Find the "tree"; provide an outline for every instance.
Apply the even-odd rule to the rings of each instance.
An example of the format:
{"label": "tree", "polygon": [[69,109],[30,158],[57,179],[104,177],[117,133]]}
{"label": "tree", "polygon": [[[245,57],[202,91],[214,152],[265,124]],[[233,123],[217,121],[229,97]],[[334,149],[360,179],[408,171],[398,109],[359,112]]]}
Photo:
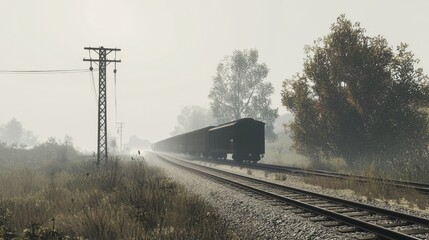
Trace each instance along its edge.
{"label": "tree", "polygon": [[137,135],[132,135],[134,136],[129,137],[129,140],[127,144],[126,145],[127,148],[135,150],[151,149],[151,142],[146,139],[142,139],[136,136]]}
{"label": "tree", "polygon": [[115,137],[112,135],[108,134],[107,139],[108,144],[108,148],[109,152],[113,153],[113,154],[117,153],[119,147],[118,144],[116,137]]}
{"label": "tree", "polygon": [[58,161],[65,163],[66,162],[70,161],[71,158],[76,156],[76,151],[73,146],[73,138],[70,136],[66,135],[64,138],[64,140],[63,144],[60,144],[57,146],[58,150]]}
{"label": "tree", "polygon": [[28,146],[34,146],[38,144],[37,137],[31,131],[27,131],[23,128],[22,123],[17,120],[13,117],[10,121],[0,127],[0,140],[3,141],[8,144],[15,144],[20,146],[24,148]]}
{"label": "tree", "polygon": [[342,15],[331,27],[331,33],[315,42],[314,46],[307,46],[303,72],[284,82],[282,93],[282,104],[294,114],[294,120],[289,126],[294,142],[293,146],[298,152],[316,160],[322,157],[340,157],[352,164],[369,157],[393,163],[411,159],[423,159],[427,154],[427,148],[429,141],[428,114],[421,110],[429,104],[428,78],[420,68],[414,67],[418,62],[404,44],[398,45],[396,53],[382,36],[368,37],[358,23],[353,24]]}
{"label": "tree", "polygon": [[234,51],[232,56],[228,56],[217,66],[217,74],[213,79],[213,86],[210,92],[209,97],[211,101],[210,105],[214,116],[219,123],[235,120],[246,117],[251,117],[266,123],[266,136],[270,139],[275,139],[276,135],[273,131],[273,125],[274,121],[278,116],[278,109],[272,109],[270,96],[274,91],[272,84],[264,81],[268,74],[268,69],[265,63],[258,63],[258,51],[254,49],[249,50]]}
{"label": "tree", "polygon": [[192,106],[187,106],[183,108],[177,118],[178,124],[170,134],[172,136],[191,131],[206,127],[212,125],[214,125],[215,121],[212,116],[211,112],[209,110],[199,106],[194,105]]}
{"label": "tree", "polygon": [[12,118],[9,122],[3,125],[0,129],[1,139],[6,142],[11,144],[14,143],[20,143],[23,135],[24,135],[24,130],[22,124],[14,118]]}
{"label": "tree", "polygon": [[78,151],[74,148],[73,143],[73,137],[66,135],[63,141],[58,140],[54,137],[49,137],[46,141],[41,144],[36,146],[32,149],[29,150],[34,153],[33,161],[43,161],[48,160],[48,161],[64,163],[69,162],[73,160],[76,160],[78,155]]}

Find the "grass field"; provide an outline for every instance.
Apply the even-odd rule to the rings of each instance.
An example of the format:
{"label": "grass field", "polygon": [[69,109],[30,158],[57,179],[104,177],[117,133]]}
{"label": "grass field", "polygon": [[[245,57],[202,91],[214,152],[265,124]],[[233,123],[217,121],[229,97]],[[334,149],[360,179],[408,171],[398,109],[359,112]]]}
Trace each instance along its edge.
{"label": "grass field", "polygon": [[356,195],[365,197],[368,201],[376,200],[383,201],[388,204],[394,203],[398,205],[402,205],[409,208],[416,208],[422,210],[427,210],[429,206],[429,200],[426,195],[412,189],[404,188],[398,188],[374,181],[363,183],[352,178],[348,179],[339,179],[316,176],[307,176],[303,179],[306,183],[331,189],[342,190],[348,189],[354,192]]}
{"label": "grass field", "polygon": [[[429,165],[427,161],[423,162],[416,162],[398,159],[395,165],[379,161],[366,159],[359,164],[352,166],[348,166],[344,160],[340,158],[332,158],[322,159],[317,163],[312,162],[303,156],[297,154],[291,149],[292,143],[290,138],[287,134],[281,133],[276,141],[266,143],[266,152],[265,156],[261,162],[265,163],[289,166],[332,171],[348,174],[389,179],[397,179],[421,182],[429,182],[429,178],[427,172]],[[417,208],[423,210],[429,209],[429,202],[428,197],[411,189],[399,189],[375,182],[371,182],[364,184],[352,178],[348,180],[340,179],[336,179],[314,176],[308,176],[303,179],[306,183],[332,189],[341,190],[349,189],[359,196],[362,196],[370,200],[376,199],[387,203],[392,202],[412,208]],[[282,175],[276,175],[275,178],[281,181]]]}
{"label": "grass field", "polygon": [[222,219],[216,214],[214,209],[207,204],[200,198],[187,192],[183,187],[166,178],[161,170],[148,166],[141,157],[133,160],[125,162],[118,159],[112,159],[106,164],[97,169],[93,161],[60,164],[52,162],[36,168],[30,168],[22,166],[4,168],[0,169],[0,238],[9,239],[13,238],[24,239],[64,239],[65,237],[75,239],[237,239],[238,237],[222,223]]}

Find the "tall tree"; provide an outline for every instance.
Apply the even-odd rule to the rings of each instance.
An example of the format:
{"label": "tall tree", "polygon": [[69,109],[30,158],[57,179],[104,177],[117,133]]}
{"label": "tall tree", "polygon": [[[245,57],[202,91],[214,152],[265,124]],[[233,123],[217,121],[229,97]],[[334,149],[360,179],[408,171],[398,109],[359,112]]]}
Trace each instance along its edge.
{"label": "tall tree", "polygon": [[254,49],[249,50],[234,51],[232,55],[227,57],[217,66],[217,74],[213,79],[213,86],[210,91],[209,97],[211,101],[210,105],[214,116],[219,123],[227,122],[245,117],[251,117],[266,123],[266,136],[270,139],[275,139],[276,135],[273,131],[273,125],[274,121],[278,116],[278,109],[272,109],[270,96],[274,91],[272,84],[264,81],[268,73],[268,69],[265,63],[258,63],[258,51]]}
{"label": "tall tree", "polygon": [[192,106],[187,106],[183,108],[177,118],[178,125],[176,125],[174,130],[169,134],[173,136],[183,133],[195,130],[209,126],[215,124],[215,121],[212,116],[211,112],[207,109],[199,106],[194,105]]}
{"label": "tall tree", "polygon": [[27,131],[23,128],[22,123],[14,118],[13,117],[10,121],[5,124],[2,124],[0,128],[0,141],[2,141],[8,144],[24,145],[29,146],[34,146],[38,144],[37,137],[31,131]]}
{"label": "tall tree", "polygon": [[2,140],[6,142],[11,144],[14,143],[21,143],[21,140],[24,134],[24,130],[22,124],[14,118],[12,118],[9,122],[1,126],[0,132]]}
{"label": "tall tree", "polygon": [[342,14],[331,27],[331,33],[316,42],[314,46],[307,46],[303,72],[283,82],[282,102],[285,107],[294,113],[294,120],[289,126],[292,133],[295,150],[316,160],[323,156],[332,157],[342,157],[350,163],[355,163],[369,157],[386,161],[401,161],[405,158],[422,159],[427,155],[427,148],[429,141],[428,114],[421,110],[429,104],[428,78],[420,68],[415,68],[418,61],[407,49],[407,44],[400,44],[396,53],[382,36],[368,37],[358,23],[353,24]]}

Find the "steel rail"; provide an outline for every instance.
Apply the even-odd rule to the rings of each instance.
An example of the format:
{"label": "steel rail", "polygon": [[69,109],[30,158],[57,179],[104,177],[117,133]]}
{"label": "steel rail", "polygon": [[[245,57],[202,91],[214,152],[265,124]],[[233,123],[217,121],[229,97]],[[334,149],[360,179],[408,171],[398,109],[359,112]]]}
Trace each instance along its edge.
{"label": "steel rail", "polygon": [[[280,170],[292,172],[296,173],[317,175],[324,177],[332,177],[346,179],[354,179],[359,181],[368,182],[373,181],[388,184],[399,187],[403,187],[415,189],[415,190],[429,193],[429,184],[420,182],[410,181],[391,179],[387,179],[376,177],[369,177],[358,175],[348,174],[329,171],[321,170],[317,170],[305,169],[293,167],[280,166],[268,164],[259,163],[260,166],[267,168]],[[245,166],[255,165],[253,164],[245,164]]]}
{"label": "steel rail", "polygon": [[[303,169],[303,168],[283,166],[269,164],[259,163],[256,164],[252,163],[239,163],[229,160],[209,160],[210,162],[217,163],[222,163],[234,166],[251,168],[257,170],[273,170],[280,173],[289,173],[307,175],[312,175],[331,178],[344,179],[351,179],[356,181],[365,183],[374,182],[393,186],[393,187],[413,189],[414,190],[425,194],[429,194],[429,184],[420,182],[400,180],[379,178],[377,177],[369,177],[358,175],[348,174],[329,171],[321,170]],[[194,159],[196,160],[207,161],[207,159]]]}
{"label": "steel rail", "polygon": [[[391,218],[421,225],[429,226],[429,219],[423,218],[389,210],[360,203],[337,198],[321,194],[290,187],[266,181],[224,171],[193,163],[186,162],[187,166],[178,163],[170,159],[175,159],[183,162],[183,160],[168,155],[154,154],[161,158],[179,167],[204,175],[235,186],[250,191],[281,201],[287,202],[287,203],[306,210],[312,212],[319,214],[362,230],[368,232],[373,233],[381,237],[388,239],[419,239],[400,232],[394,231],[378,225],[370,223],[342,214],[319,207],[297,200],[251,186],[247,184],[240,183],[206,171],[210,171],[220,174],[225,174],[230,176],[247,180],[255,183],[267,185],[271,187],[278,188],[286,191],[293,192],[319,198],[329,202],[339,204],[346,207],[354,208],[358,210],[387,216]],[[201,170],[201,168],[206,170]],[[190,165],[195,167],[188,166]]]}

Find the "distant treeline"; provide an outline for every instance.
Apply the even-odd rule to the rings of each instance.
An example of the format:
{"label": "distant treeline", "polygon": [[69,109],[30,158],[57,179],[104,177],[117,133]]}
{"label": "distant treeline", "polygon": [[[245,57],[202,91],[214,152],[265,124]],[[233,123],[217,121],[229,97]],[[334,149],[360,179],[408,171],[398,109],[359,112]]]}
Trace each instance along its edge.
{"label": "distant treeline", "polygon": [[41,163],[45,163],[56,162],[64,163],[77,160],[81,154],[73,147],[72,138],[68,136],[66,136],[63,142],[59,141],[52,137],[45,142],[33,147],[34,148],[28,148],[24,145],[12,144],[9,145],[3,142],[0,142],[0,166],[22,165],[31,166],[35,166]]}

